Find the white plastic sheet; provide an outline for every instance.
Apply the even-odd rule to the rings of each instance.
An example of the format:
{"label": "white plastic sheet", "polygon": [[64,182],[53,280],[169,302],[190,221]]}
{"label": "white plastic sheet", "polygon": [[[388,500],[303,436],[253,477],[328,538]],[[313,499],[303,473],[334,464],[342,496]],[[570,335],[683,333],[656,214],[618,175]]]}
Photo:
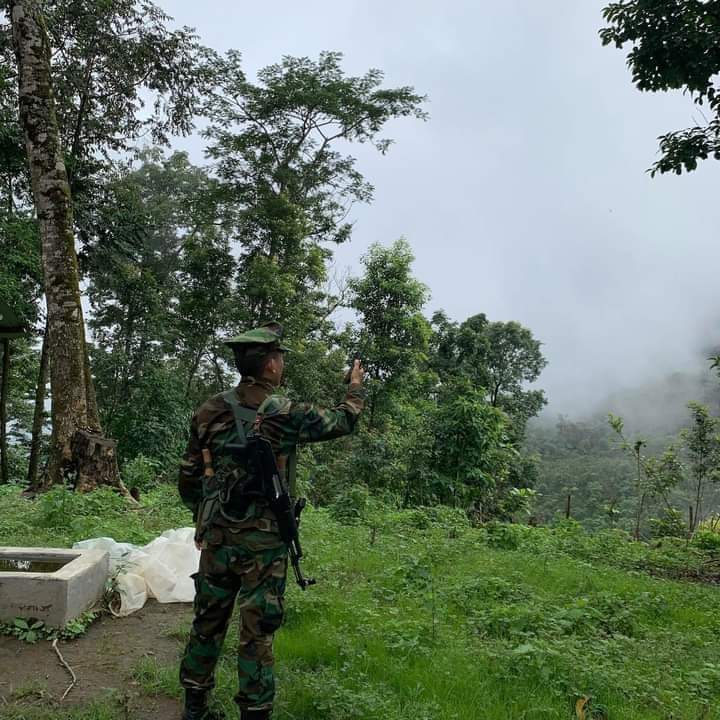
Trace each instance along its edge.
{"label": "white plastic sheet", "polygon": [[116,612],[120,615],[128,615],[144,606],[147,598],[156,598],[160,603],[191,602],[194,597],[194,585],[190,576],[197,571],[200,553],[194,546],[194,528],[181,528],[167,531],[143,547],[117,542],[111,538],[105,537],[84,540],[74,544],[72,548],[87,549],[102,549],[110,554],[110,575],[116,577],[116,583],[120,596],[120,607]]}
{"label": "white plastic sheet", "polygon": [[123,573],[117,577],[117,588],[120,595],[120,607],[113,612],[119,616],[126,616],[142,608],[147,600],[147,586],[144,577],[133,573]]}

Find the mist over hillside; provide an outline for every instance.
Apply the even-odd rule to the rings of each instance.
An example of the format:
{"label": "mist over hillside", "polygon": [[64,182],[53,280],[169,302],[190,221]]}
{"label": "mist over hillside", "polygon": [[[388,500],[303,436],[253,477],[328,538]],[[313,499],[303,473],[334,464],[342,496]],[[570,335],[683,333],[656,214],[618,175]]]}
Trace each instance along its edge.
{"label": "mist over hillside", "polygon": [[[713,416],[720,417],[720,380],[710,368],[707,353],[695,368],[674,372],[611,391],[584,412],[556,412],[551,405],[528,426],[527,447],[539,459],[534,512],[538,522],[550,522],[553,518],[564,517],[567,510],[568,497],[572,498],[572,517],[593,530],[616,526],[633,533],[638,505],[637,469],[631,450],[624,448],[608,422],[608,414],[619,416],[624,420],[624,436],[633,443],[638,439],[643,439],[642,453],[644,458],[661,458],[668,447],[675,447],[685,468],[665,499],[658,493],[643,503],[646,516],[642,532],[651,533],[652,522],[662,517],[669,503],[680,512],[684,522],[696,491],[690,470],[693,462],[686,443],[681,440],[680,430],[693,427],[693,419],[687,403],[694,401],[706,405]],[[701,510],[704,518],[720,511],[720,495],[715,484],[707,483]]]}
{"label": "mist over hillside", "polygon": [[[574,420],[583,421],[604,422],[609,413],[621,416],[629,432],[650,435],[673,434],[686,424],[688,419],[687,403],[694,401],[707,405],[713,415],[720,415],[720,379],[715,371],[710,369],[709,352],[697,355],[695,366],[670,372],[631,384],[622,385],[606,390],[601,399],[591,402],[570,403],[563,398],[564,402],[554,402],[552,387],[547,391],[549,403],[535,424],[542,426],[554,425],[560,416],[566,416]],[[538,384],[542,386],[542,377]]]}

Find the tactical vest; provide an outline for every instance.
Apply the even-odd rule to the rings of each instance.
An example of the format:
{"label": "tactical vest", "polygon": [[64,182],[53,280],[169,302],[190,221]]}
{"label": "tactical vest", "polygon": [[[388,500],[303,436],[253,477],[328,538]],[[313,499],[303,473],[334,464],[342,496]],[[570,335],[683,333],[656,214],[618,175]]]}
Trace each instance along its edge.
{"label": "tactical vest", "polygon": [[[267,407],[272,396],[268,396],[255,411],[242,405],[238,401],[235,388],[222,394],[223,399],[232,409],[239,441],[238,445],[239,449],[244,449],[247,444],[247,439],[254,430],[258,415],[261,419],[274,416],[267,413]],[[278,464],[283,473],[292,495],[296,495],[297,452],[294,445],[287,458],[278,458]]]}
{"label": "tactical vest", "polygon": [[[236,523],[250,521],[254,518],[263,517],[267,510],[266,490],[262,485],[262,480],[248,465],[247,446],[256,430],[258,418],[271,416],[266,413],[269,397],[255,410],[241,405],[234,389],[222,394],[223,399],[232,409],[237,435],[237,442],[224,445],[223,462],[219,467],[208,451],[203,482],[203,496],[198,513],[195,538],[198,542],[212,541],[214,527],[232,525]],[[293,495],[295,491],[296,452],[294,447],[285,461],[278,464]],[[230,462],[226,457],[229,453]]]}

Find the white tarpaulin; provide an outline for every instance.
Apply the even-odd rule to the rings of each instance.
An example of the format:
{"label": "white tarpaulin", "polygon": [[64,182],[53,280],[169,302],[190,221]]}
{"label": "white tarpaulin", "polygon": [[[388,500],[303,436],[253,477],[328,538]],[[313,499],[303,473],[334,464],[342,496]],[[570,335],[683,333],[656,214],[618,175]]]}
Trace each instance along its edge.
{"label": "white tarpaulin", "polygon": [[120,596],[120,608],[115,610],[116,614],[123,616],[142,608],[148,598],[156,598],[160,603],[191,602],[194,597],[194,585],[190,576],[198,569],[200,552],[194,546],[194,528],[181,528],[167,531],[143,547],[117,542],[111,538],[103,537],[79,541],[72,546],[77,549],[99,549],[107,551],[110,557],[110,576],[116,578],[116,586]]}

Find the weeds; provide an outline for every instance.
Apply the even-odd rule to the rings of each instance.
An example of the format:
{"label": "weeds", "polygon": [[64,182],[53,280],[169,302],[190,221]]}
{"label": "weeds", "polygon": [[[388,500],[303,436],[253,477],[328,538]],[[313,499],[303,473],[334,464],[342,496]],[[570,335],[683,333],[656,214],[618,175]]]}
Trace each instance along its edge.
{"label": "weeds", "polygon": [[99,617],[100,613],[93,611],[87,611],[59,628],[48,626],[41,620],[34,619],[16,618],[10,623],[0,623],[0,635],[13,636],[24,642],[33,644],[40,640],[73,640],[85,634],[92,623]]}
{"label": "weeds", "polygon": [[[299,718],[374,720],[572,719],[649,720],[719,718],[720,676],[715,640],[720,627],[720,597],[714,587],[657,578],[650,575],[681,576],[711,559],[716,546],[702,536],[696,544],[669,538],[653,545],[631,542],[619,531],[589,535],[573,522],[546,529],[501,524],[472,529],[456,512],[385,509],[358,496],[359,512],[311,510],[302,519],[308,569],[319,577],[319,586],[305,593],[289,587],[286,623],[275,639],[280,692],[275,716],[280,720]],[[161,487],[143,495],[141,508],[118,517],[114,505],[93,519],[92,534],[146,540],[169,527],[189,524],[190,518],[167,488]],[[54,521],[53,504],[69,500],[59,496],[45,505],[23,501],[0,488],[0,503],[12,505],[13,513],[0,513],[0,542],[19,544],[9,529],[37,526],[35,543],[46,543],[52,534],[59,544],[69,544],[82,524],[45,531]],[[180,697],[176,664],[144,658],[137,663],[133,677],[143,693]],[[216,705],[229,713],[234,712],[236,624],[230,630],[217,673]],[[93,718],[84,711],[46,716],[49,720]],[[185,625],[171,629],[180,653],[188,629]],[[82,499],[70,500],[79,517],[92,518]],[[99,718],[123,717],[108,700]]]}

